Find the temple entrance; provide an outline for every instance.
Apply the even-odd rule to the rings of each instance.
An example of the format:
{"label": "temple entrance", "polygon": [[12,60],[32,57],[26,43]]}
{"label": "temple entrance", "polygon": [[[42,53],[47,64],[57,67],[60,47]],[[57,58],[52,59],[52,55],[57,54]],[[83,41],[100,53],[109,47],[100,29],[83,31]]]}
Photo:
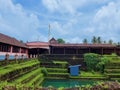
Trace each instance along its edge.
{"label": "temple entrance", "polygon": [[37,48],[33,48],[28,50],[29,53],[28,54],[30,58],[32,58],[36,57],[41,54],[48,54],[49,53],[49,49]]}

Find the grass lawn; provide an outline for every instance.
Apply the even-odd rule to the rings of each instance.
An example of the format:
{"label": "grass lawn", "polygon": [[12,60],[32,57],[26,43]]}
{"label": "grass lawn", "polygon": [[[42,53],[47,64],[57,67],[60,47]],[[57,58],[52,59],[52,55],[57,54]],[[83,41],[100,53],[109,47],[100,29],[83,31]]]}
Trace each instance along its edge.
{"label": "grass lawn", "polygon": [[10,65],[9,64],[5,66],[1,66],[0,69],[0,75],[3,75],[11,71],[22,68],[34,65],[35,64],[39,63],[39,61],[37,60],[30,60],[30,61],[18,64],[14,64]]}
{"label": "grass lawn", "polygon": [[53,61],[54,64],[68,64],[68,62],[66,61]]}
{"label": "grass lawn", "polygon": [[103,77],[104,75],[98,72],[92,72],[88,71],[90,72],[81,71],[79,75],[79,76],[84,77],[95,77],[93,76],[99,77]]}
{"label": "grass lawn", "polygon": [[69,76],[70,78],[75,79],[106,79],[107,77],[105,75],[98,72],[89,72],[91,71],[88,72],[84,71],[80,71],[80,72],[78,76]]}
{"label": "grass lawn", "polygon": [[20,83],[24,80],[28,79],[28,78],[41,72],[41,69],[39,68],[37,69],[32,71],[18,78],[13,81],[13,83]]}

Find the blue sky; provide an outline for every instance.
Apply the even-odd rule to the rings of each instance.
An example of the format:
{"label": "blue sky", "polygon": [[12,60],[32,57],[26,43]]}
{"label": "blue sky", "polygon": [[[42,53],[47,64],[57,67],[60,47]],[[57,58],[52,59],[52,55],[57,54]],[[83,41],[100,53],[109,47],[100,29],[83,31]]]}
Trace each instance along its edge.
{"label": "blue sky", "polygon": [[47,41],[48,39],[48,26],[50,23],[51,27],[51,37],[59,38],[63,38],[66,42],[78,43],[82,42],[84,38],[86,38],[90,41],[93,36],[99,36],[104,40],[109,41],[107,40],[111,39],[115,42],[120,42],[119,37],[120,39],[120,0],[0,0],[0,32],[2,33],[18,39],[19,40],[23,40],[24,42],[29,41]]}

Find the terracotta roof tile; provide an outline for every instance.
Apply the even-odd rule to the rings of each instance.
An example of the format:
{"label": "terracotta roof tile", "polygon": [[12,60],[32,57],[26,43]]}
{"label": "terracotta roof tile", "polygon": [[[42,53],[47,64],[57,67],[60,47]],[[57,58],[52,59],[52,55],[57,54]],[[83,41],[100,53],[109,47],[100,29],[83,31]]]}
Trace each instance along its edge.
{"label": "terracotta roof tile", "polygon": [[69,43],[71,44],[51,44],[51,46],[58,47],[116,47],[116,46],[109,44],[73,44]]}
{"label": "terracotta roof tile", "polygon": [[16,39],[9,36],[5,35],[1,33],[0,34],[0,42],[12,45],[22,47],[27,48],[25,44],[20,42],[21,41],[16,40]]}
{"label": "terracotta roof tile", "polygon": [[49,49],[49,43],[47,42],[33,41],[35,42],[28,42],[25,44],[29,47],[27,48],[40,48]]}
{"label": "terracotta roof tile", "polygon": [[36,41],[37,42],[33,41],[35,42],[27,42],[26,44],[27,46],[36,45],[44,45],[42,46],[46,45],[44,46],[49,46],[49,43],[48,42],[44,42]]}

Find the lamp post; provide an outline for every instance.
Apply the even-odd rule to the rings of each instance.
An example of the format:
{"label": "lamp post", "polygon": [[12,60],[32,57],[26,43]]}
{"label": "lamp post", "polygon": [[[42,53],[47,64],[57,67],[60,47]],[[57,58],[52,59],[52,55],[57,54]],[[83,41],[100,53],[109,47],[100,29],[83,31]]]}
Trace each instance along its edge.
{"label": "lamp post", "polygon": [[[50,45],[50,42],[49,43],[50,37],[50,29],[51,27],[49,23],[48,35],[48,44]],[[49,47],[48,53],[50,54],[50,46]]]}

